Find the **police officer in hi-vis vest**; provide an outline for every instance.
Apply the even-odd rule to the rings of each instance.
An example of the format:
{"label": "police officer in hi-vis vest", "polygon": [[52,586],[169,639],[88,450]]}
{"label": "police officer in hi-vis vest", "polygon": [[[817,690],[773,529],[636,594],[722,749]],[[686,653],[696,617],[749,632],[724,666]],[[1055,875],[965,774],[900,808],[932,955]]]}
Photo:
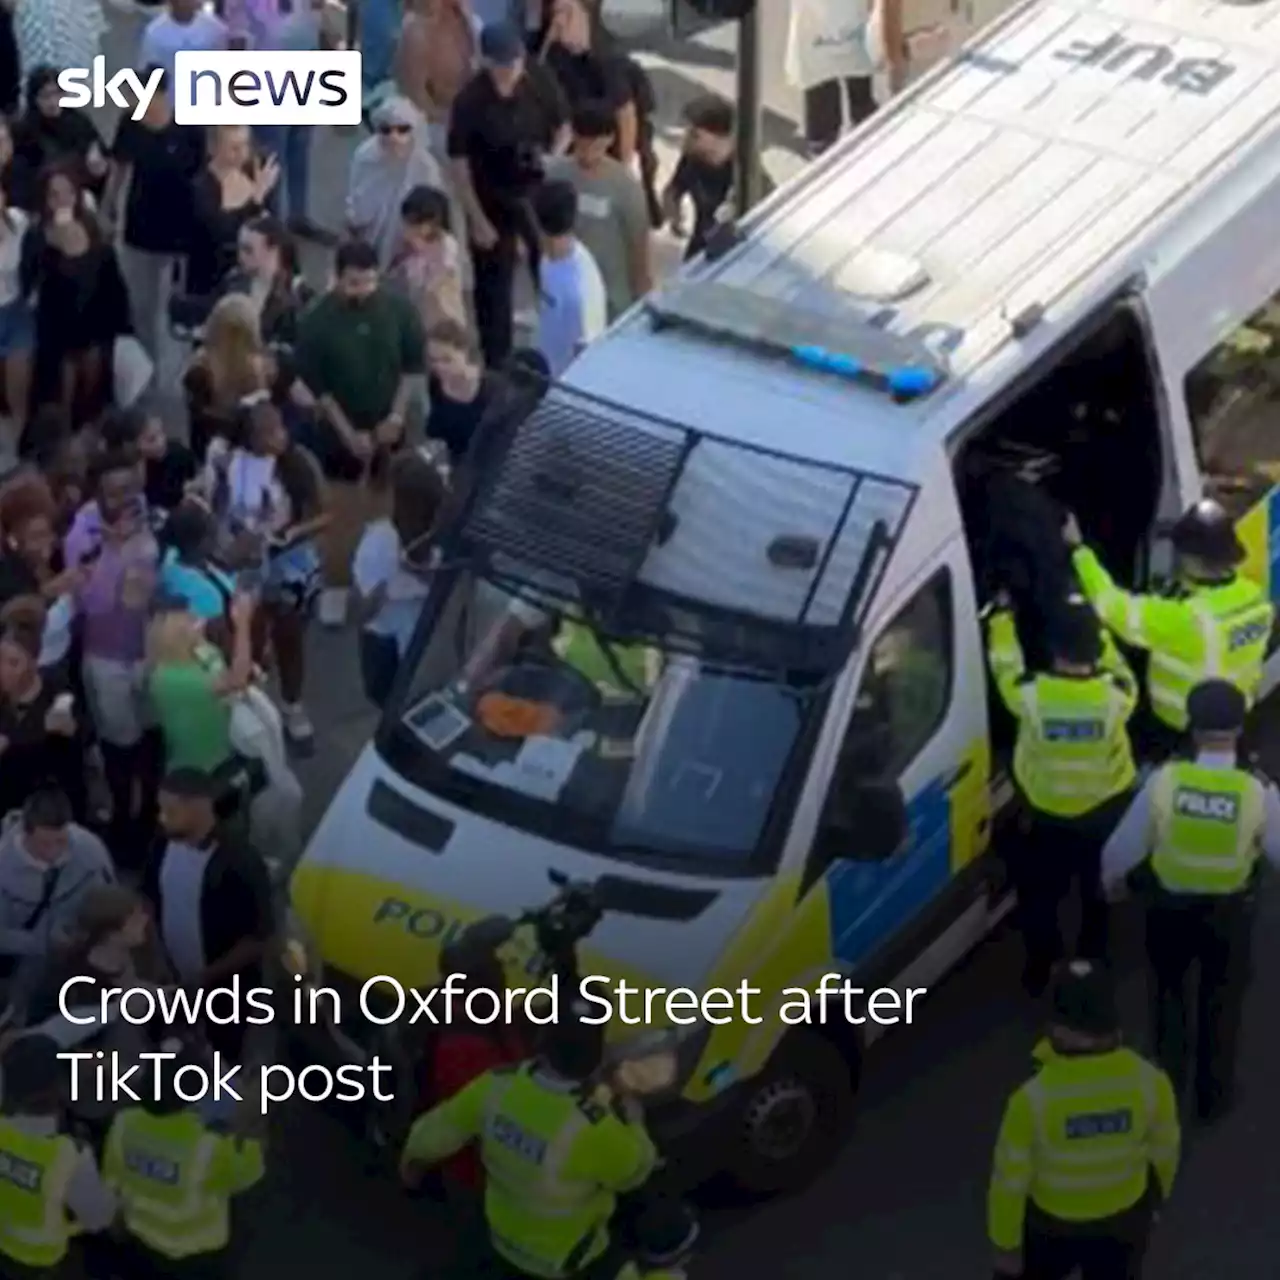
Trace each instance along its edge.
{"label": "police officer in hi-vis vest", "polygon": [[1196,978],[1194,1074],[1196,1110],[1202,1120],[1214,1120],[1231,1106],[1243,998],[1250,975],[1254,889],[1260,857],[1280,866],[1280,795],[1274,785],[1238,764],[1238,744],[1248,710],[1245,695],[1229,681],[1219,680],[1199,684],[1186,700],[1195,757],[1166,763],[1152,774],[1103,850],[1103,889],[1113,895],[1127,876],[1148,901],[1147,946],[1153,977],[1153,1011],[1157,1054],[1181,1095],[1189,1077],[1187,980]]}
{"label": "police officer in hi-vis vest", "polygon": [[103,1180],[94,1154],[62,1131],[63,1095],[67,1078],[67,1065],[57,1059],[58,1045],[45,1035],[27,1034],[12,1042],[0,1063],[0,1088],[3,1098],[3,1113],[0,1117],[0,1280],[60,1280],[80,1271],[69,1250],[74,1236],[82,1232],[101,1232],[112,1224],[118,1204]]}

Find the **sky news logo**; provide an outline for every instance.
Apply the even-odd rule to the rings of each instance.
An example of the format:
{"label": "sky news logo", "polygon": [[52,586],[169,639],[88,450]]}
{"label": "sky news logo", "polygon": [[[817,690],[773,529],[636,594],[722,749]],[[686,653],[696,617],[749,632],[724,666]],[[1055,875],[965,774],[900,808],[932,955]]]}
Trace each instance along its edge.
{"label": "sky news logo", "polygon": [[[362,72],[360,51],[288,52],[219,51],[177,53],[171,87],[175,121],[181,125],[311,125],[348,126],[360,124],[362,108]],[[57,77],[63,108],[105,108],[112,105],[140,120],[159,90],[163,72],[153,71],[149,77],[128,68],[108,76],[105,57],[97,56],[91,68],[64,69]]]}

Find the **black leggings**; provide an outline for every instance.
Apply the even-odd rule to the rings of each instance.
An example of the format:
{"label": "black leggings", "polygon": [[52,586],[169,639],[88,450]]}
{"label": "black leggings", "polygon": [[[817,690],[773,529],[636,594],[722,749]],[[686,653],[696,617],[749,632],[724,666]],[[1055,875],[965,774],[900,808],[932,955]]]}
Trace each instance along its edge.
{"label": "black leggings", "polygon": [[853,127],[871,116],[876,108],[871,77],[853,77],[827,81],[804,91],[805,134],[811,148],[816,152],[824,151],[838,140],[845,125],[844,99],[847,98],[849,123]]}
{"label": "black leggings", "polygon": [[163,768],[163,740],[158,730],[148,730],[136,744],[126,747],[100,742],[105,778],[111,796],[112,813],[107,832],[107,842],[118,867],[123,870],[140,870],[148,858],[156,831],[158,794]]}

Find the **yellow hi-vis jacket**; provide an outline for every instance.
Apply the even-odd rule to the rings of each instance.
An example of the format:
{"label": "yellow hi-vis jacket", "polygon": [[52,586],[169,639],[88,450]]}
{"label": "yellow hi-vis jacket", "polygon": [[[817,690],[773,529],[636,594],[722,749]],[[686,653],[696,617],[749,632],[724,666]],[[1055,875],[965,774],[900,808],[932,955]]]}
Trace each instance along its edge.
{"label": "yellow hi-vis jacket", "polygon": [[1168,1075],[1125,1047],[1088,1055],[1061,1055],[1046,1041],[1034,1050],[1041,1069],[1009,1097],[997,1140],[988,1198],[988,1232],[991,1245],[1004,1252],[1022,1249],[1028,1200],[1052,1218],[1071,1223],[1097,1222],[1131,1209],[1146,1194],[1153,1169],[1163,1198],[1172,1192],[1180,1159],[1180,1126],[1173,1088]]}
{"label": "yellow hi-vis jacket", "polygon": [[410,1130],[401,1163],[437,1164],[478,1138],[485,1172],[485,1210],[493,1247],[511,1265],[525,1273],[554,1280],[575,1274],[601,1255],[609,1244],[609,1224],[618,1193],[639,1188],[656,1166],[657,1152],[643,1125],[624,1118],[609,1104],[581,1096],[581,1088],[544,1073],[533,1063],[525,1063],[515,1068],[492,1070],[418,1119]]}
{"label": "yellow hi-vis jacket", "polygon": [[229,1200],[255,1184],[264,1176],[264,1160],[260,1143],[212,1132],[194,1111],[186,1110],[168,1115],[154,1115],[136,1106],[119,1112],[109,1131],[104,1152],[103,1171],[105,1179],[120,1195],[124,1223],[130,1234],[155,1253],[174,1261],[224,1249],[230,1240]]}
{"label": "yellow hi-vis jacket", "polygon": [[67,1212],[66,1191],[80,1155],[72,1138],[56,1133],[48,1135],[30,1133],[4,1119],[0,1119],[0,1256],[32,1269],[53,1268],[65,1258],[75,1227]]}
{"label": "yellow hi-vis jacket", "polygon": [[1066,819],[1079,817],[1130,788],[1137,777],[1127,725],[1137,705],[1136,681],[1109,636],[1104,636],[1103,657],[1097,675],[1080,677],[1028,673],[1011,611],[999,610],[989,621],[988,658],[1000,698],[1018,723],[1012,773],[1028,802],[1039,812]]}
{"label": "yellow hi-vis jacket", "polygon": [[1274,619],[1274,608],[1257,584],[1239,575],[1220,583],[1190,585],[1184,594],[1170,597],[1132,593],[1118,586],[1090,548],[1080,547],[1073,552],[1073,564],[1082,587],[1103,621],[1125,642],[1150,652],[1147,689],[1153,713],[1164,725],[1180,733],[1187,725],[1186,700],[1191,690],[1208,679],[1222,678],[1236,686],[1252,704],[1259,686]]}

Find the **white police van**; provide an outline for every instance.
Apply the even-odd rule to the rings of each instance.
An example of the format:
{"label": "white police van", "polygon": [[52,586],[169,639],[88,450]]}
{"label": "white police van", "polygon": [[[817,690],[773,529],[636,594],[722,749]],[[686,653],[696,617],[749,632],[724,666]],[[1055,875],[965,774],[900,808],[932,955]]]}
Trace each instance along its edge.
{"label": "white police van", "polygon": [[[987,568],[974,485],[1003,459],[1034,458],[1119,581],[1142,587],[1168,568],[1167,524],[1206,490],[1229,504],[1250,554],[1245,570],[1280,595],[1280,99],[1280,0],[1027,0],[750,215],[737,240],[621,319],[508,434],[490,476],[444,544],[444,563],[384,722],[336,795],[292,880],[293,904],[330,979],[432,982],[440,945],[475,917],[520,911],[546,898],[548,870],[600,881],[610,907],[583,965],[652,984],[712,987],[750,978],[771,1000],[836,968],[871,986],[935,982],[1002,911],[990,837],[1007,799],[1007,733],[989,697],[979,616]],[[685,1044],[681,1100],[662,1123],[703,1137],[698,1146],[756,1189],[804,1178],[839,1141],[873,1027],[786,1028],[767,1015],[761,1025],[702,1026]],[[660,674],[621,709],[609,698],[551,692],[554,657],[509,648],[480,688],[461,678],[516,597],[538,618],[576,610],[609,642],[639,641],[661,654]],[[912,827],[904,847],[878,822],[876,772],[900,785]]]}

